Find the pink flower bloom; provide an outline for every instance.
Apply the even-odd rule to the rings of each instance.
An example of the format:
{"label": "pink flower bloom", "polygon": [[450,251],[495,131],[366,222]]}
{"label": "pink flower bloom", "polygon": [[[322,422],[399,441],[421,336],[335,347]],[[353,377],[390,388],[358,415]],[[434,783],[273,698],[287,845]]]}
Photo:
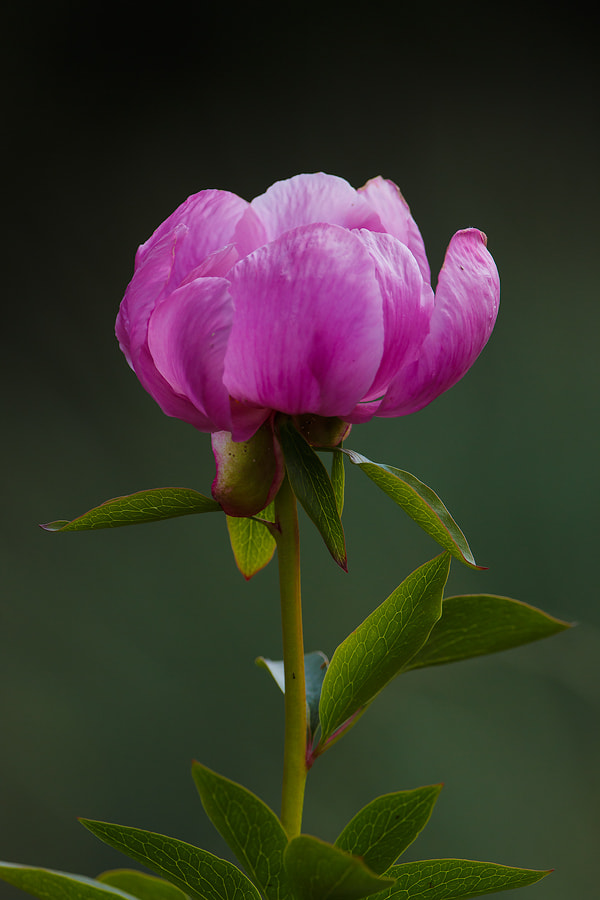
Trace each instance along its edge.
{"label": "pink flower bloom", "polygon": [[394,183],[377,177],[357,191],[341,178],[318,173],[277,182],[250,203],[227,191],[207,190],[189,197],[137,251],[134,274],[120,307],[116,327],[118,342],[141,382],[167,415],[175,416],[206,432],[229,432],[234,442],[248,441],[276,410],[291,415],[313,414],[359,424],[376,416],[393,417],[418,411],[458,381],[472,365],[489,338],[497,313],[500,281],[483,233],[473,228],[460,231],[451,239],[434,297],[423,240],[403,198]]}

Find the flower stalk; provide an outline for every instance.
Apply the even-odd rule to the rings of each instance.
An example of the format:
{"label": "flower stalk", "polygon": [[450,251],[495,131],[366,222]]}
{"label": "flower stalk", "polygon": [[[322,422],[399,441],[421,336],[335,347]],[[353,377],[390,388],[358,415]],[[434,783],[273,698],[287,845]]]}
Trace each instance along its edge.
{"label": "flower stalk", "polygon": [[286,475],[275,500],[276,521],[281,529],[277,539],[285,684],[285,722],[281,820],[283,827],[290,838],[300,835],[307,772],[306,757],[306,737],[307,733],[305,673],[301,599],[299,533],[296,498]]}

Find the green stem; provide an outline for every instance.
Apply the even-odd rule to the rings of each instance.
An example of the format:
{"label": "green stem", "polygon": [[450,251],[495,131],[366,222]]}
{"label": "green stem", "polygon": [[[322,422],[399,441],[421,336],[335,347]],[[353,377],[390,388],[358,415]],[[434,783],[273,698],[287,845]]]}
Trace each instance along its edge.
{"label": "green stem", "polygon": [[286,476],[275,500],[276,520],[281,530],[277,542],[279,569],[285,686],[285,732],[281,819],[283,827],[290,838],[300,834],[307,771],[306,760],[306,697],[300,580],[299,534],[296,499]]}

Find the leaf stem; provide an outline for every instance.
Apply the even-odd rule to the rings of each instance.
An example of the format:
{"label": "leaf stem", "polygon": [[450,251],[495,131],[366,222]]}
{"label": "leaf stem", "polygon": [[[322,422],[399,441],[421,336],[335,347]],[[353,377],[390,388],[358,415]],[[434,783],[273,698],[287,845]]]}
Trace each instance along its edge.
{"label": "leaf stem", "polygon": [[299,835],[301,828],[304,794],[307,774],[306,755],[307,726],[306,719],[306,696],[300,579],[299,531],[296,499],[286,475],[275,499],[276,520],[281,532],[277,536],[285,685],[285,730],[281,820],[283,827],[290,838]]}

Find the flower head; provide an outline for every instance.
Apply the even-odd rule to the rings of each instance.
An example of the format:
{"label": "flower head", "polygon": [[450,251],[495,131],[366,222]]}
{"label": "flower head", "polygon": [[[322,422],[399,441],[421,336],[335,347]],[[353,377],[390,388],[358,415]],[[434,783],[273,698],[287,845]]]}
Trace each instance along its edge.
{"label": "flower head", "polygon": [[423,240],[403,197],[393,182],[377,177],[356,191],[342,178],[319,173],[279,181],[250,203],[226,191],[205,190],[188,198],[137,251],[134,273],[118,313],[116,332],[121,348],[143,385],[168,415],[177,417],[206,432],[228,432],[234,442],[249,441],[276,411],[293,416],[337,417],[348,423],[366,422],[374,416],[394,417],[418,411],[458,381],[475,361],[488,339],[496,319],[500,281],[483,233],[472,228],[457,232],[450,242],[434,296]]}

